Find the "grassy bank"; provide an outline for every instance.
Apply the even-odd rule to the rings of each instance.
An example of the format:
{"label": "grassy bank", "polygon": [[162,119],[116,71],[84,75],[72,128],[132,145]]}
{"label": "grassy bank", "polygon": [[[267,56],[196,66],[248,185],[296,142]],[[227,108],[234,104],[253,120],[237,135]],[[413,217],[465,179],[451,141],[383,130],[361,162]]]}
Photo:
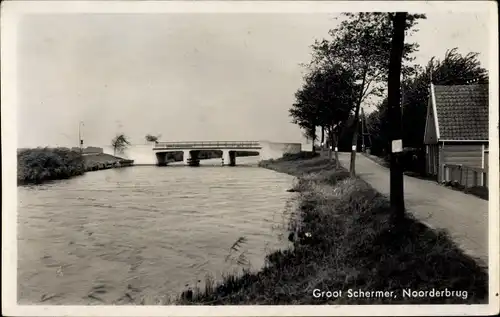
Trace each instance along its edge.
{"label": "grassy bank", "polygon": [[[462,252],[444,232],[432,230],[410,217],[396,223],[391,220],[388,201],[365,182],[356,178],[350,178],[345,170],[335,170],[332,160],[307,154],[301,154],[277,160],[262,162],[262,167],[299,176],[296,188],[300,196],[299,208],[290,216],[290,239],[294,241],[292,249],[275,252],[266,256],[266,266],[257,273],[245,272],[237,276],[226,276],[222,282],[208,282],[204,289],[184,291],[177,302],[181,304],[207,304],[212,305],[235,304],[350,304],[409,303],[421,304],[456,303],[483,303],[487,297],[487,271]],[[459,296],[441,297],[422,296],[410,297],[402,296],[405,289],[420,291],[430,290],[467,291]],[[389,292],[380,297],[381,293],[372,293],[370,297],[349,297],[349,289],[353,290]],[[316,296],[315,289],[323,291],[343,291],[338,297]]]}
{"label": "grassy bank", "polygon": [[132,165],[134,161],[125,159],[115,156],[108,154],[100,153],[93,154],[83,155],[84,162],[86,171],[94,171],[98,170],[107,169],[119,166],[121,167],[128,166]]}
{"label": "grassy bank", "polygon": [[85,166],[83,158],[78,152],[71,151],[65,148],[36,148],[34,149],[22,149],[18,151],[17,156],[18,165],[17,166],[17,172],[18,184],[39,184],[48,180],[66,179],[75,176],[82,175],[85,171]]}

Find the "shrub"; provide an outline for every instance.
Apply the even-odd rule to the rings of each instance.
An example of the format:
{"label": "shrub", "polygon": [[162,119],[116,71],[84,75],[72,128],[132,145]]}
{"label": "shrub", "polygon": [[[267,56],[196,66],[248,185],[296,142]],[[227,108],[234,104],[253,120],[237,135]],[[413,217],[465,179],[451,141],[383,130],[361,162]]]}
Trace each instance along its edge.
{"label": "shrub", "polygon": [[81,154],[66,148],[36,148],[34,149],[23,149],[18,151],[17,156],[18,163],[17,170],[18,184],[30,184],[28,183],[38,184],[50,180],[63,179],[83,174],[85,171],[85,165]]}
{"label": "shrub", "polygon": [[284,153],[282,159],[285,160],[291,160],[304,159],[308,159],[316,157],[318,157],[320,154],[316,152],[302,151],[298,153]]}

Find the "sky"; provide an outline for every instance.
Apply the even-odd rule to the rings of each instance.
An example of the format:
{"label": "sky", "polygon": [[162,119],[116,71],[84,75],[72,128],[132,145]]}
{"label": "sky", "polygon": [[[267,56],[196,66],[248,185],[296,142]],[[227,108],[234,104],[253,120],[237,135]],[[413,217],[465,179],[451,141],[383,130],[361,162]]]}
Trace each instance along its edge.
{"label": "sky", "polygon": [[[125,133],[134,144],[144,144],[145,134],[161,134],[161,141],[241,140],[266,140],[280,142],[305,142],[300,129],[292,123],[287,111],[294,101],[294,93],[301,86],[304,69],[299,65],[310,60],[311,46],[315,39],[329,38],[328,30],[336,26],[335,14],[215,13],[167,13],[163,14],[50,14],[25,15],[19,23],[17,37],[18,147],[53,146],[77,146],[79,121],[83,121],[82,133],[85,145],[108,145],[118,132]],[[460,53],[478,52],[482,65],[488,69],[488,15],[480,13],[432,13],[419,23],[418,32],[406,40],[418,42],[420,46],[415,62],[424,66],[433,55],[443,59],[446,50],[457,47]]]}

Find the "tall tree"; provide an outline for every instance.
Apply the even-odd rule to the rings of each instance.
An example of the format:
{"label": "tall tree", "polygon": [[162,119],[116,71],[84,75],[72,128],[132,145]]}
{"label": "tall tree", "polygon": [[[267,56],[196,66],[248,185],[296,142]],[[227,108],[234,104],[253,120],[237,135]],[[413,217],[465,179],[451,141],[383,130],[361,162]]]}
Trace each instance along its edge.
{"label": "tall tree", "polygon": [[[313,68],[322,67],[326,64],[339,64],[353,71],[360,86],[356,102],[354,114],[351,159],[350,169],[351,175],[355,175],[355,163],[357,136],[361,104],[373,96],[382,96],[387,78],[388,65],[392,36],[392,22],[388,13],[366,12],[359,13],[344,13],[345,18],[337,28],[330,30],[331,40],[316,41],[313,47],[313,61],[309,66]],[[413,59],[409,56],[418,49],[418,44],[409,43],[404,45],[403,60],[410,63]],[[416,24],[418,19],[426,17],[420,14],[408,15],[404,29],[410,31]],[[404,71],[409,73],[413,71],[412,67],[407,66]]]}
{"label": "tall tree", "polygon": [[114,152],[114,156],[115,155],[118,153],[123,153],[123,152],[130,144],[128,137],[123,134],[119,134],[113,138],[111,142]]}
{"label": "tall tree", "polygon": [[311,99],[313,99],[309,96],[309,92],[303,89],[296,92],[296,102],[292,106],[292,107],[289,111],[289,113],[292,118],[292,122],[298,125],[302,128],[304,132],[304,136],[308,139],[312,141],[312,148],[313,154],[315,151],[314,143],[317,138],[316,132],[316,128],[318,125],[319,118],[318,109],[316,105],[312,103]]}
{"label": "tall tree", "polygon": [[316,135],[316,127],[320,126],[322,130],[327,132],[327,136],[331,140],[336,136],[336,132],[340,129],[341,123],[346,122],[354,104],[354,99],[357,87],[354,82],[354,74],[339,65],[332,66],[315,69],[305,76],[303,87],[296,92],[296,101],[290,110],[293,121],[304,129],[309,138],[314,138]]}
{"label": "tall tree", "polygon": [[334,65],[316,72],[317,81],[315,86],[316,88],[318,103],[320,106],[320,123],[326,130],[329,141],[330,139],[329,157],[331,157],[333,147],[335,150],[335,160],[338,167],[339,162],[338,157],[338,142],[339,136],[344,128],[346,123],[354,108],[356,96],[358,92],[359,86],[355,84],[355,78],[353,72],[339,65]]}
{"label": "tall tree", "polygon": [[400,99],[401,95],[400,84],[405,32],[405,28],[407,12],[398,12],[391,16],[393,23],[393,27],[392,44],[390,53],[388,83],[388,101],[391,126],[391,133],[392,147],[390,165],[390,203],[393,215],[400,219],[404,212],[404,199],[403,176],[403,172],[400,161],[399,155],[402,151],[402,142],[401,138],[402,132]]}

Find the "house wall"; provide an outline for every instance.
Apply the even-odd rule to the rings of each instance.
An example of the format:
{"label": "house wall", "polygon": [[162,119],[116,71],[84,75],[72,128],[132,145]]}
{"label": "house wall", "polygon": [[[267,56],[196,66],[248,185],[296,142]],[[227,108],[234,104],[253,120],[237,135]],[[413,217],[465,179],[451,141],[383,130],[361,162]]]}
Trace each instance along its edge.
{"label": "house wall", "polygon": [[[483,164],[483,143],[440,143],[440,164],[438,180],[444,181],[444,169],[443,165],[446,164],[462,165],[468,167],[482,168]],[[473,184],[473,175],[471,171],[467,177],[467,184]],[[462,176],[462,182],[465,183],[465,171]]]}
{"label": "house wall", "polygon": [[426,145],[426,172],[428,175],[437,176],[438,174],[439,160],[438,162],[439,156],[439,148],[438,144],[429,144],[431,145]]}
{"label": "house wall", "polygon": [[427,111],[426,124],[424,138],[424,144],[437,144],[438,141],[436,131],[436,126],[434,118],[433,109],[431,102],[431,98],[429,98],[428,106]]}
{"label": "house wall", "polygon": [[302,143],[283,143],[279,142],[259,141],[262,148],[260,152],[261,159],[272,159],[281,158],[285,153],[294,154],[301,152],[302,148]]}

